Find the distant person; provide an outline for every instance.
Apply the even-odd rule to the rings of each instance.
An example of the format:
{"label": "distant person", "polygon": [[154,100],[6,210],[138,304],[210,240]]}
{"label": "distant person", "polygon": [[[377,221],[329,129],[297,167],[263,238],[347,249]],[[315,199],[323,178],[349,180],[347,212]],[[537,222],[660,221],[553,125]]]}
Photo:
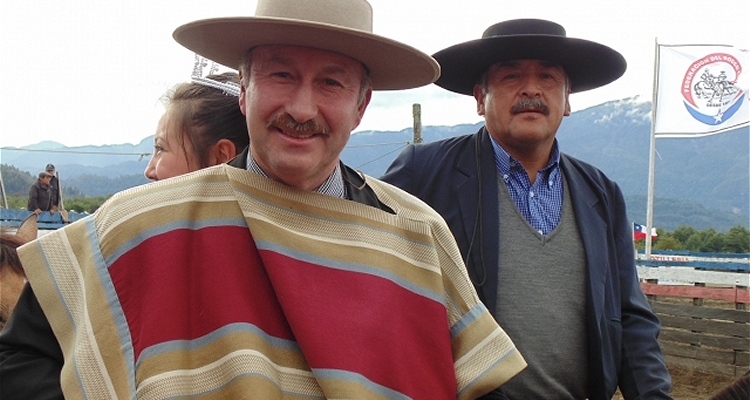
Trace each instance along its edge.
{"label": "distant person", "polygon": [[239,107],[238,99],[240,87],[238,74],[231,72],[221,74],[211,75],[178,85],[166,98],[167,108],[160,120],[154,138],[154,153],[144,173],[147,178],[155,181],[172,177],[231,160],[248,146],[249,140],[245,118]]}
{"label": "distant person", "polygon": [[52,193],[51,198],[52,206],[54,210],[58,210],[59,206],[60,198],[60,193],[59,180],[55,172],[55,166],[51,163],[46,165],[45,171],[53,176],[50,181],[51,193]]}
{"label": "distant person", "polygon": [[199,20],[179,27],[172,35],[184,46],[224,65],[239,67],[242,85],[239,101],[251,138],[249,147],[231,161],[174,178],[133,188],[114,195],[90,217],[48,234],[18,250],[29,280],[0,342],[0,396],[4,400],[58,397],[62,391],[66,398],[363,399],[473,399],[492,391],[526,366],[523,358],[478,298],[464,269],[456,243],[442,218],[422,202],[402,190],[355,171],[340,160],[340,154],[365,113],[374,90],[399,90],[427,85],[439,77],[439,66],[432,57],[404,44],[372,34],[372,7],[364,0],[258,0],[256,16]]}
{"label": "distant person", "polygon": [[633,256],[632,233],[623,196],[618,186],[593,166],[562,153],[555,136],[564,117],[571,113],[569,94],[599,87],[618,79],[626,69],[625,59],[615,50],[594,42],[566,37],[565,28],[551,21],[522,19],[501,22],[487,28],[480,39],[451,46],[433,55],[443,68],[437,86],[475,98],[478,115],[484,116],[485,124],[477,133],[408,147],[395,160],[382,178],[422,199],[444,217],[458,243],[470,275],[484,303],[517,345],[530,365],[499,390],[507,399],[577,399],[610,400],[619,386],[625,399],[669,399],[670,378],[658,340],[660,325],[640,287]]}
{"label": "distant person", "polygon": [[[20,296],[20,294],[26,281],[24,271],[16,250],[20,246],[36,238],[37,234],[36,214],[30,214],[20,225],[15,233],[10,233],[5,227],[0,233],[0,330],[2,330],[9,318]],[[0,376],[0,385],[2,385],[2,379]]]}
{"label": "distant person", "polygon": [[38,180],[30,187],[27,209],[39,215],[43,212],[48,211],[53,215],[57,209],[52,203],[53,194],[50,183],[53,175],[45,171],[43,171],[38,174]]}

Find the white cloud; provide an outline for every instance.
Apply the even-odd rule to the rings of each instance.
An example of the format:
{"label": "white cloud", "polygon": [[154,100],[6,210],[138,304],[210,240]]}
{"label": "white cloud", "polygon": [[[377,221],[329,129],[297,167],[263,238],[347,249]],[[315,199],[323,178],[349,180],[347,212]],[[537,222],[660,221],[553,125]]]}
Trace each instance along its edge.
{"label": "white cloud", "polygon": [[[252,15],[255,1],[217,0],[212,2],[152,0],[69,0],[65,1],[39,0],[35,1],[4,1],[0,7],[0,140],[0,146],[21,146],[52,139],[66,145],[135,143],[152,134],[163,108],[157,99],[170,87],[189,78],[194,55],[174,42],[170,34],[179,25],[197,19],[224,16]],[[541,0],[532,4],[500,2],[496,0],[372,0],[375,33],[398,40],[430,53],[463,41],[478,39],[486,27],[502,20],[517,18],[544,18],[563,24],[569,36],[597,41],[621,51],[628,62],[628,70],[621,79],[600,89],[573,95],[570,100],[575,111],[607,101],[640,95],[651,99],[654,45],[657,36],[661,43],[720,43],[747,46],[747,17],[750,13],[750,3],[746,0],[728,0],[711,7],[712,15],[705,15],[705,2],[696,0],[570,1]],[[421,103],[423,125],[448,125],[478,122],[473,99],[430,86],[410,91],[376,93],[359,129],[383,129],[398,130],[412,126],[411,104]]]}

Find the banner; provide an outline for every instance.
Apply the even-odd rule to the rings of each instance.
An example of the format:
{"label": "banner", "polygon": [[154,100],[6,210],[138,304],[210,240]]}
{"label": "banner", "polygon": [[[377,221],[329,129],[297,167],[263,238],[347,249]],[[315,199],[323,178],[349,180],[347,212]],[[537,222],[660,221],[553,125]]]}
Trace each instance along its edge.
{"label": "banner", "polygon": [[746,49],[720,45],[658,45],[657,90],[655,101],[654,133],[656,137],[694,137],[714,134],[748,125],[750,118],[750,107],[748,103],[748,97],[750,77],[750,52]]}

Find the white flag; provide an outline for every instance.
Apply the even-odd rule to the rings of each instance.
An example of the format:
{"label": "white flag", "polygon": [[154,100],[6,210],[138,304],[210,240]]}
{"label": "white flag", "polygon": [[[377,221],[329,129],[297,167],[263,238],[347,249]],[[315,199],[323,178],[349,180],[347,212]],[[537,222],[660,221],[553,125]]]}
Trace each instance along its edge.
{"label": "white flag", "polygon": [[694,137],[714,134],[748,125],[750,118],[750,107],[748,103],[750,72],[743,69],[750,69],[750,51],[729,46],[715,45],[659,45],[656,109],[654,124],[655,137]]}

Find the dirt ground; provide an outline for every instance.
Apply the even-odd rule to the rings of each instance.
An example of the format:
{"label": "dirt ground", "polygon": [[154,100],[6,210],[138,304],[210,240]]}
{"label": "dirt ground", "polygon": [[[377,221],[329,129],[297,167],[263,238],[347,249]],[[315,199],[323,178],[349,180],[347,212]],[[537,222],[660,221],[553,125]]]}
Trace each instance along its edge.
{"label": "dirt ground", "polygon": [[[716,394],[722,389],[739,378],[725,375],[719,375],[702,372],[684,368],[674,365],[667,364],[672,380],[672,388],[671,395],[676,400],[705,400]],[[728,309],[735,309],[736,305],[734,303],[716,300],[706,299],[703,306],[708,307]],[[693,302],[692,299],[673,298],[660,298],[659,301],[664,302],[680,304],[689,304]],[[623,400],[619,393],[612,400]]]}
{"label": "dirt ground", "polygon": [[[683,368],[676,366],[668,366],[672,379],[672,390],[671,395],[676,400],[706,400],[723,388],[733,382],[738,378],[727,376],[710,374]],[[622,400],[623,398],[618,392],[612,400]]]}
{"label": "dirt ground", "polygon": [[677,400],[704,400],[709,398],[723,388],[735,381],[737,377],[721,375],[715,375],[677,367],[669,367],[672,378],[672,396]]}

